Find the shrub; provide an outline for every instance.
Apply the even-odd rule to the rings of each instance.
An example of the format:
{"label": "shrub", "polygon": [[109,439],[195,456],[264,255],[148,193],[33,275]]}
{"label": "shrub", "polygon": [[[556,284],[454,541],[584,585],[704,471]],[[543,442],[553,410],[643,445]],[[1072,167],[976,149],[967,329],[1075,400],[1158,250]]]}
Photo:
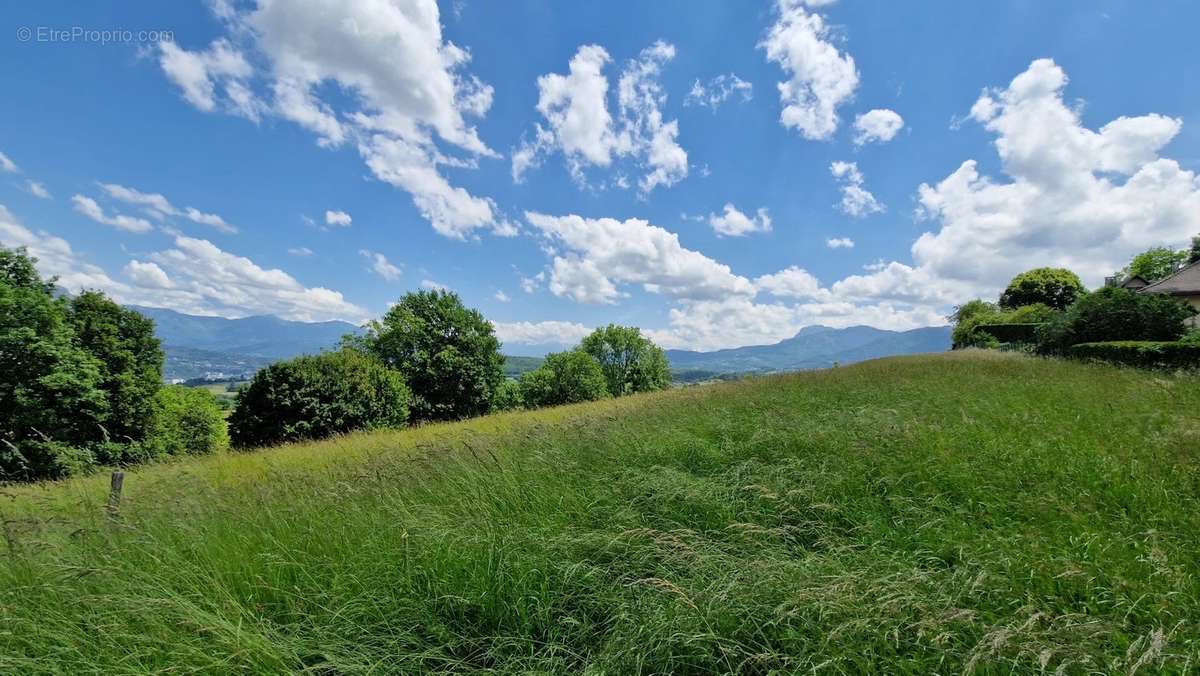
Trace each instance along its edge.
{"label": "shrub", "polygon": [[221,405],[216,397],[204,389],[176,385],[160,388],[155,400],[155,413],[148,442],[157,455],[204,455],[225,450],[229,444],[229,436]]}
{"label": "shrub", "polygon": [[1136,293],[1122,288],[1106,287],[1081,298],[1061,316],[1041,327],[1037,335],[1039,351],[1046,354],[1064,354],[1070,346],[1081,343],[1116,341],[1175,341],[1187,331],[1186,320],[1195,314],[1195,310],[1173,297],[1161,294]]}
{"label": "shrub", "polygon": [[974,332],[986,334],[994,338],[997,343],[1034,343],[1036,339],[1036,331],[1043,323],[990,323],[978,325],[974,328]]}
{"label": "shrub", "polygon": [[483,414],[492,409],[494,392],[503,380],[503,361],[493,327],[478,311],[465,308],[457,294],[434,290],[406,294],[380,320],[371,324],[367,337],[350,340],[361,344],[385,364],[401,373],[412,392],[413,418],[425,420],[457,419]]}
{"label": "shrub", "polygon": [[1200,368],[1200,344],[1192,344],[1179,341],[1108,341],[1076,344],[1069,349],[1069,356],[1080,359],[1095,360],[1146,368]]}
{"label": "shrub", "polygon": [[1010,311],[999,310],[995,305],[976,300],[959,307],[951,318],[960,317],[952,332],[953,347],[957,349],[965,347],[997,347],[1002,343],[1035,343],[1037,327],[1059,315],[1057,311],[1041,303],[1023,306]]}
{"label": "shrub", "polygon": [[589,354],[579,351],[548,354],[542,366],[522,375],[520,382],[521,397],[526,407],[540,407],[597,400],[608,396],[608,384],[600,364]]}
{"label": "shrub", "polygon": [[402,426],[407,419],[410,393],[399,373],[390,369],[369,355],[352,349],[301,357],[273,364],[257,372],[249,384],[238,393],[234,410],[229,419],[229,431],[234,447],[243,448],[319,438],[355,430]]}
{"label": "shrub", "polygon": [[671,381],[670,369],[663,350],[641,334],[638,328],[611,324],[594,331],[581,342],[580,349],[594,358],[600,366],[606,379],[608,393],[614,397],[639,392],[660,390],[669,386]]}
{"label": "shrub", "polygon": [[494,397],[493,406],[494,410],[501,411],[518,410],[524,407],[520,383],[516,380],[506,378],[497,388]]}
{"label": "shrub", "polygon": [[1069,270],[1058,268],[1038,268],[1021,273],[1013,278],[999,300],[1000,308],[1009,310],[1040,303],[1057,310],[1065,309],[1086,292],[1081,281],[1077,275]]}

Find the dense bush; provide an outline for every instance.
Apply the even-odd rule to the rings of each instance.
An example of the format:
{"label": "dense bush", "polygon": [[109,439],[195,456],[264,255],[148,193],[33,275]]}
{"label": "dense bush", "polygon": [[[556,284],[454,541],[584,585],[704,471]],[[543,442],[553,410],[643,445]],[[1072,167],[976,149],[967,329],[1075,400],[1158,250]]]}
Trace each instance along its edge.
{"label": "dense bush", "polygon": [[487,413],[492,407],[496,390],[504,380],[503,361],[493,327],[478,311],[465,308],[457,294],[434,290],[408,293],[392,306],[382,319],[371,323],[367,337],[349,340],[361,345],[388,366],[400,372],[412,392],[412,414],[414,419],[427,420],[459,419]]}
{"label": "dense bush", "polygon": [[229,437],[223,411],[217,397],[204,389],[176,385],[161,388],[156,395],[154,416],[147,442],[156,455],[201,455],[225,450],[229,444]]}
{"label": "dense bush", "polygon": [[493,406],[493,410],[500,411],[518,410],[524,407],[520,383],[516,380],[506,378],[497,388],[494,395]]}
{"label": "dense bush", "polygon": [[1077,344],[1069,348],[1068,354],[1072,357],[1080,359],[1100,360],[1107,362],[1147,368],[1200,368],[1200,344],[1177,341],[1109,341]]}
{"label": "dense bush", "polygon": [[1040,303],[1056,310],[1063,310],[1070,306],[1077,298],[1085,294],[1086,290],[1078,276],[1069,270],[1058,268],[1036,268],[1020,274],[1013,278],[999,299],[1000,308],[1009,310]]}
{"label": "dense bush", "polygon": [[1187,332],[1186,320],[1196,313],[1186,304],[1170,296],[1162,294],[1136,293],[1122,288],[1106,287],[1081,298],[1063,314],[1039,329],[1037,338],[1040,352],[1047,354],[1065,354],[1068,347],[1081,343],[1112,341],[1175,341]]}
{"label": "dense bush", "polygon": [[1035,341],[1037,327],[1057,316],[1058,312],[1044,304],[1038,303],[1006,311],[993,304],[976,300],[960,306],[950,318],[956,322],[952,332],[953,348],[974,347],[996,347],[1003,343],[1031,343]]}
{"label": "dense bush", "polygon": [[600,365],[605,377],[608,393],[614,397],[639,392],[660,390],[669,386],[671,381],[669,365],[663,350],[643,335],[638,328],[612,325],[597,329],[583,339],[579,349],[593,357]]}
{"label": "dense bush", "polygon": [[522,375],[520,382],[521,395],[524,405],[530,408],[591,401],[608,396],[608,384],[600,364],[589,354],[577,350],[549,354],[541,367]]}
{"label": "dense bush", "polygon": [[258,371],[248,385],[239,391],[234,409],[229,419],[229,431],[234,447],[245,448],[324,437],[355,430],[402,426],[407,419],[410,393],[399,373],[387,367],[369,355],[353,349],[301,357],[273,364]]}

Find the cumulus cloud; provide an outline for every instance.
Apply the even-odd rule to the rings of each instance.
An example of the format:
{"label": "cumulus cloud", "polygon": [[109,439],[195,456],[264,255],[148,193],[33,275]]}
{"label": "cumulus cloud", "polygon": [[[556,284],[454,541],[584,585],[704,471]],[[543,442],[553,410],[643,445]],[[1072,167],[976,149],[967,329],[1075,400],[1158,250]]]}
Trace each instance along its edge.
{"label": "cumulus cloud", "polygon": [[699,79],[695,80],[691,89],[684,99],[683,106],[697,105],[708,107],[714,111],[731,97],[737,94],[742,102],[747,102],[753,99],[753,86],[750,82],[743,80],[733,73],[717,75],[706,83],[702,83]]}
{"label": "cumulus cloud", "polygon": [[584,325],[576,322],[552,321],[534,322],[492,322],[499,340],[506,345],[517,344],[536,345],[577,343],[593,331]]}
{"label": "cumulus cloud", "polygon": [[121,214],[108,215],[94,199],[77,194],[72,197],[75,210],[96,222],[114,227],[127,232],[136,233],[145,233],[153,230],[153,224],[143,218],[133,217]]}
{"label": "cumulus cloud", "polygon": [[429,279],[424,279],[420,282],[420,286],[424,289],[428,290],[445,291],[447,292],[451,290],[448,286]]}
{"label": "cumulus cloud", "polygon": [[19,173],[19,167],[6,155],[2,152],[0,152],[0,170],[10,173]]}
{"label": "cumulus cloud", "polygon": [[1183,245],[1200,227],[1200,184],[1195,173],[1181,168],[1177,161],[1158,156],[1161,149],[1181,130],[1182,120],[1155,114],[1118,118],[1095,130],[1084,127],[1075,108],[1064,103],[1063,90],[1069,82],[1065,72],[1050,59],[1038,59],[1002,89],[985,90],[972,109],[971,117],[996,135],[995,144],[1007,182],[982,176],[974,159],[965,161],[951,174],[934,185],[922,184],[918,190],[919,214],[938,222],[940,229],[924,233],[911,248],[917,266],[935,276],[979,288],[997,289],[1021,269],[1043,265],[1064,266],[1077,271],[1088,284],[1098,284],[1137,252],[1154,245]]}
{"label": "cumulus cloud", "polygon": [[111,279],[102,268],[88,262],[75,252],[67,241],[44,231],[35,232],[22,225],[4,205],[0,205],[0,245],[11,248],[25,247],[32,256],[37,258],[37,268],[44,277],[58,277],[58,283],[62,288],[75,292],[86,289],[108,290],[121,287],[120,283]]}
{"label": "cumulus cloud", "polygon": [[209,226],[228,234],[234,234],[238,232],[237,228],[227,222],[219,215],[212,213],[206,213],[190,206],[181,209],[176,207],[163,194],[143,192],[130,187],[108,183],[99,183],[101,189],[111,198],[140,208],[155,219],[162,220],[168,217],[181,217],[198,224]]}
{"label": "cumulus cloud", "polygon": [[359,252],[363,257],[367,259],[370,265],[368,269],[382,278],[389,281],[394,281],[399,279],[402,275],[402,269],[389,261],[384,254],[364,249]]}
{"label": "cumulus cloud", "polygon": [[876,200],[874,196],[863,187],[864,177],[854,162],[834,161],[830,167],[831,173],[841,184],[842,199],[839,206],[842,212],[853,217],[860,218],[885,211],[885,206]]}
{"label": "cumulus cloud", "polygon": [[822,288],[818,279],[805,270],[796,266],[792,266],[776,273],[760,276],[754,280],[755,288],[780,298],[796,298],[827,299],[830,295],[828,290]]}
{"label": "cumulus cloud", "polygon": [[767,232],[771,230],[772,223],[766,208],[759,208],[755,217],[748,216],[738,210],[730,203],[726,203],[722,214],[709,213],[708,220],[709,224],[718,235],[731,236],[740,236],[757,232]]}
{"label": "cumulus cloud", "polygon": [[[617,83],[617,111],[615,116],[609,111],[609,81],[603,70],[611,60],[607,50],[597,45],[582,45],[570,61],[567,74],[548,73],[538,78],[539,97],[536,110],[545,118],[546,126],[537,125],[532,139],[525,139],[512,153],[512,173],[514,181],[520,182],[529,169],[539,166],[546,155],[555,151],[561,152],[574,179],[581,184],[586,183],[585,168],[589,166],[610,167],[616,157],[634,157],[645,172],[638,182],[639,189],[644,195],[660,185],[671,186],[686,177],[688,172],[687,154],[678,143],[678,121],[664,121],[661,108],[667,98],[658,80],[663,66],[675,57],[674,46],[659,40],[628,62]],[[618,176],[617,184],[623,188],[624,180]]]}
{"label": "cumulus cloud", "polygon": [[766,51],[768,60],[777,63],[790,78],[778,84],[782,109],[780,120],[786,128],[796,128],[806,139],[821,140],[832,138],[839,124],[837,109],[852,97],[859,84],[859,75],[852,56],[842,53],[834,43],[830,30],[821,15],[806,11],[802,3],[791,0],[779,0],[777,20],[759,46]]}
{"label": "cumulus cloud", "polygon": [[554,254],[549,276],[549,287],[552,293],[586,303],[612,303],[624,295],[618,284],[640,284],[644,291],[682,299],[720,298],[730,295],[753,295],[754,287],[748,279],[734,274],[728,266],[681,245],[677,235],[640,219],[617,220],[610,218],[590,219],[575,215],[553,216],[526,211],[526,218],[546,239],[549,246],[562,250]]}
{"label": "cumulus cloud", "polygon": [[347,213],[343,211],[334,211],[326,210],[324,216],[326,225],[337,227],[349,227],[352,222],[352,217]]}
{"label": "cumulus cloud", "polygon": [[503,303],[507,303],[511,301],[511,298],[505,292],[501,290],[497,290],[494,295],[495,300]]}
{"label": "cumulus cloud", "polygon": [[259,0],[246,10],[223,4],[217,14],[229,27],[229,37],[218,40],[205,51],[189,52],[170,42],[160,46],[160,65],[190,103],[204,111],[223,109],[252,119],[269,114],[292,122],[314,133],[320,146],[333,148],[352,143],[374,176],[411,194],[417,210],[444,236],[462,240],[482,229],[501,229],[492,200],[451,185],[441,173],[440,166],[474,167],[479,158],[498,157],[482,140],[468,119],[484,116],[492,104],[493,88],[465,71],[471,52],[444,39],[436,0],[345,0]]}
{"label": "cumulus cloud", "polygon": [[843,237],[841,238],[830,238],[826,240],[826,245],[830,248],[836,249],[837,248],[853,248],[855,245],[854,241],[848,237]]}
{"label": "cumulus cloud", "polygon": [[885,143],[893,139],[904,126],[903,118],[894,111],[887,109],[875,109],[857,116],[854,124],[855,134],[854,143],[860,146],[872,142]]}

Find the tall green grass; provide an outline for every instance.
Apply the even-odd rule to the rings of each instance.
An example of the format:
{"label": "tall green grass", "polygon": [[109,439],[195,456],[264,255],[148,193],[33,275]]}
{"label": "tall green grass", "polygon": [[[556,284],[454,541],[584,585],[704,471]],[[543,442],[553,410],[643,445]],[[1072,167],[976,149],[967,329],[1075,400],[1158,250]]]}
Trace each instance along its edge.
{"label": "tall green grass", "polygon": [[850,367],[647,395],[152,467],[129,472],[120,518],[105,518],[106,477],[8,489],[0,499],[8,547],[0,564],[0,671],[12,673],[413,673],[417,672],[588,673],[835,673],[1190,672],[1200,660],[1200,388],[1198,380],[989,352],[878,360]]}

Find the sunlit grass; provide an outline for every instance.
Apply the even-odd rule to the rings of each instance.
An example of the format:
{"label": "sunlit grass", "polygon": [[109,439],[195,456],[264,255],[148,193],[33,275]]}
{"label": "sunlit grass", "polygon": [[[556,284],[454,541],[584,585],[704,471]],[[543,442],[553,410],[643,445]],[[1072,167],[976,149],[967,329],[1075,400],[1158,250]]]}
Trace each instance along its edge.
{"label": "sunlit grass", "polygon": [[356,673],[446,671],[636,673],[789,672],[793,671],[951,673],[1188,671],[1200,659],[1200,380],[986,352],[879,360],[845,368],[703,387],[203,459],[128,472],[120,519],[106,519],[107,476],[7,489],[1,503],[9,547],[0,566],[0,671],[25,673],[258,672]]}

